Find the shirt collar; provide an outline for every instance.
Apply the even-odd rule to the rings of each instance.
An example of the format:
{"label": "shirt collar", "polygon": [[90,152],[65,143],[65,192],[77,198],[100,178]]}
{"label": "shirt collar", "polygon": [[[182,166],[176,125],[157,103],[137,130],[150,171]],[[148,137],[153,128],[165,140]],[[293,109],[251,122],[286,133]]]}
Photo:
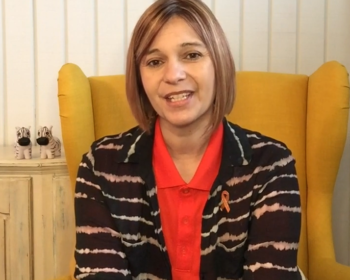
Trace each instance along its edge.
{"label": "shirt collar", "polygon": [[200,190],[209,191],[212,185],[212,182],[208,182],[208,178],[216,178],[220,165],[222,154],[223,132],[223,123],[215,130],[211,136],[208,144],[201,160],[192,180],[187,184],[181,177],[169,153],[164,140],[158,119],[155,126],[155,131],[153,151],[153,166],[155,173],[158,188],[167,188],[185,185],[191,188]]}
{"label": "shirt collar", "polygon": [[[117,162],[139,163],[146,167],[148,171],[151,171],[152,159],[152,154],[155,129],[154,125],[153,125],[150,133],[145,132],[137,127],[120,136],[125,138],[123,142],[123,147],[117,154],[115,160]],[[245,130],[239,126],[229,122],[225,118],[223,121],[224,135],[223,144],[222,165],[231,166],[237,166],[246,165],[250,162],[252,154],[251,146]]]}

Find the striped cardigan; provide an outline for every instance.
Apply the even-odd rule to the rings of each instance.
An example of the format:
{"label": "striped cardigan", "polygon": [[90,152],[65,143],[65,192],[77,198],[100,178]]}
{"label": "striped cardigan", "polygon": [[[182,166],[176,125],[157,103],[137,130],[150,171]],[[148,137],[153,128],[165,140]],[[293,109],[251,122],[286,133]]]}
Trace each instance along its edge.
{"label": "striped cardigan", "polygon": [[[297,252],[301,221],[301,213],[299,192],[294,160],[288,148],[282,143],[255,132],[249,131],[224,120],[224,137],[222,161],[219,173],[212,187],[203,212],[202,221],[200,272],[198,279],[286,280],[302,279],[297,266]],[[82,279],[116,280],[121,279],[171,279],[171,268],[162,230],[155,180],[152,167],[153,134],[146,134],[136,127],[127,132],[117,135],[105,137],[93,143],[90,151],[84,155],[77,176],[75,199],[76,227],[76,246],[75,255],[76,261],[75,278]],[[229,192],[230,212],[220,210],[221,194],[225,190]]]}

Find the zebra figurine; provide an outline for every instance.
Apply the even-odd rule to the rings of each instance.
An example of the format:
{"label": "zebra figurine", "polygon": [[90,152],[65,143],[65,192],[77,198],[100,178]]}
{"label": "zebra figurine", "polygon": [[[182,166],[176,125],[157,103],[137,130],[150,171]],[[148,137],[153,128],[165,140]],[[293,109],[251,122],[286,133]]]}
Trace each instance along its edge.
{"label": "zebra figurine", "polygon": [[30,125],[28,128],[24,127],[16,127],[16,141],[14,144],[15,154],[15,158],[18,159],[31,159],[32,157],[32,145],[30,137],[31,137],[30,132]]}
{"label": "zebra figurine", "polygon": [[52,159],[61,155],[61,144],[60,140],[52,135],[52,126],[49,128],[45,126],[43,127],[40,126],[38,130],[36,142],[40,145],[40,155],[41,159],[47,159],[45,158]]}

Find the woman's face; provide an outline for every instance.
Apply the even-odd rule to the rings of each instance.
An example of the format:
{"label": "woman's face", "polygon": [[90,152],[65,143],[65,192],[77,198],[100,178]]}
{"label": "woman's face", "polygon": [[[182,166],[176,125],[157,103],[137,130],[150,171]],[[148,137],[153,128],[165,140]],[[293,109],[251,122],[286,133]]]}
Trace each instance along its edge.
{"label": "woman's face", "polygon": [[213,64],[208,51],[206,47],[194,30],[181,18],[177,17],[173,17],[164,25],[154,40],[145,56],[141,61],[140,70],[142,82],[146,93],[154,109],[160,117],[160,124],[172,127],[198,127],[198,125],[202,125],[206,126],[210,123],[214,98],[214,89],[215,77]]}

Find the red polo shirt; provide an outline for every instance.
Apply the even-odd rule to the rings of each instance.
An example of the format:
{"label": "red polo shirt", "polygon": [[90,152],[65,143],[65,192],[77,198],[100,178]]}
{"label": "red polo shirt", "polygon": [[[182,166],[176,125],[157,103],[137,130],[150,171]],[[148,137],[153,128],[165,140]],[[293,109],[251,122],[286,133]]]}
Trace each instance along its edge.
{"label": "red polo shirt", "polygon": [[218,173],[221,161],[223,136],[223,125],[221,124],[211,137],[208,145],[194,176],[188,184],[182,179],[166,147],[158,120],[157,119],[155,129],[155,136],[153,150],[153,165],[157,189],[157,194],[159,203],[161,223],[166,245],[172,268],[172,275],[174,280],[199,280],[199,275],[200,263],[202,215],[204,207],[208,198],[210,190]]}

